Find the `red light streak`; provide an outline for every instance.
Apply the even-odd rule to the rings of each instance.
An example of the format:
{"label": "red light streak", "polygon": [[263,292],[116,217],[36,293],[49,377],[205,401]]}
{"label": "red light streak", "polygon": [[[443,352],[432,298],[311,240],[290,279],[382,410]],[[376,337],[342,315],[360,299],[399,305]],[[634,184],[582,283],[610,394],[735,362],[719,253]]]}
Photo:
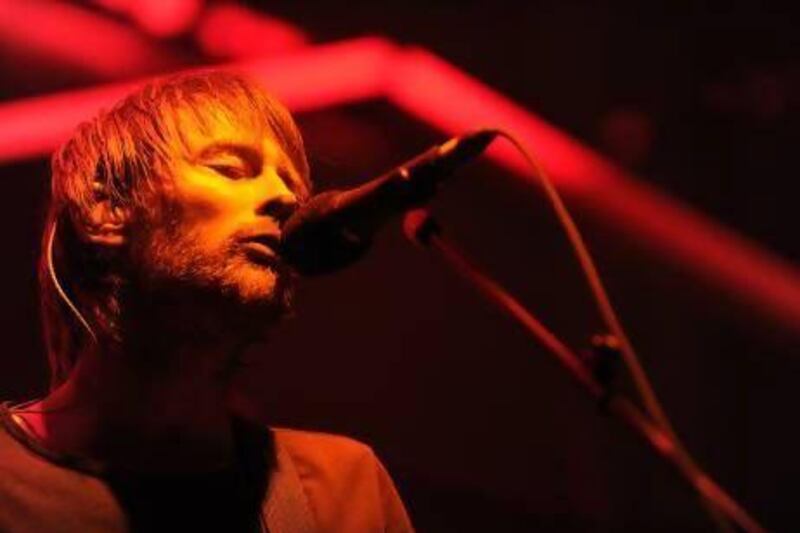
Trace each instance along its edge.
{"label": "red light streak", "polygon": [[[596,187],[602,177],[595,171],[604,160],[547,123],[489,87],[425,50],[414,48],[398,54],[388,72],[391,80],[387,83],[387,97],[398,106],[423,121],[453,135],[469,130],[484,127],[502,128],[519,136],[535,149],[544,165],[557,176],[559,186],[574,188]],[[507,144],[498,142],[488,152],[491,157],[511,170],[523,174],[529,173],[523,159]]]}
{"label": "red light streak", "polygon": [[305,46],[308,40],[305,34],[294,26],[276,18],[257,14],[246,8],[235,4],[221,4],[208,6],[199,22],[195,32],[198,43],[209,56],[222,58],[235,59],[272,56]]}
{"label": "red light streak", "polygon": [[37,54],[90,71],[105,77],[122,77],[166,67],[171,63],[169,56],[132,30],[124,25],[63,2],[51,2],[40,0],[0,0],[0,40],[19,51]]}
{"label": "red light streak", "polygon": [[387,68],[391,67],[396,48],[384,39],[367,37],[304,49],[278,57],[235,64],[235,68],[248,73],[257,78],[295,112],[318,109],[346,103],[382,97]]}
{"label": "red light streak", "polygon": [[26,99],[0,105],[0,162],[46,155],[67,138],[73,129],[81,122],[96,113],[100,108],[111,105],[130,91],[134,85],[127,83]]}
{"label": "red light streak", "polygon": [[[627,233],[637,237],[643,245],[691,269],[710,285],[722,288],[778,320],[795,332],[800,331],[800,274],[796,268],[705,217],[656,192],[515,103],[428,52],[418,49],[404,50],[381,38],[366,38],[300,50],[274,58],[239,64],[240,68],[257,76],[295,111],[306,111],[383,96],[421,120],[452,134],[481,126],[502,127],[516,134],[537,153],[559,187]],[[77,123],[128,91],[131,85],[117,85],[0,105],[0,161],[45,154],[66,136]],[[493,148],[489,153],[498,163],[527,178],[519,158],[507,148]]]}
{"label": "red light streak", "polygon": [[[708,284],[726,289],[743,300],[757,303],[761,310],[800,333],[800,273],[797,269],[701,214],[656,191],[497,92],[425,50],[413,49],[396,57],[391,73],[392,81],[387,84],[387,95],[394,103],[419,119],[453,135],[481,127],[498,127],[513,133],[525,142],[555,181],[558,187],[595,211],[625,233],[638,237],[643,246],[667,256],[674,262],[689,266]],[[496,162],[523,177],[535,181],[521,156],[507,143],[498,142],[486,153]]]}
{"label": "red light streak", "polygon": [[150,34],[160,37],[168,37],[178,35],[190,29],[193,25],[201,11],[203,0],[93,0],[99,4],[110,10],[125,14],[131,18],[143,29]]}

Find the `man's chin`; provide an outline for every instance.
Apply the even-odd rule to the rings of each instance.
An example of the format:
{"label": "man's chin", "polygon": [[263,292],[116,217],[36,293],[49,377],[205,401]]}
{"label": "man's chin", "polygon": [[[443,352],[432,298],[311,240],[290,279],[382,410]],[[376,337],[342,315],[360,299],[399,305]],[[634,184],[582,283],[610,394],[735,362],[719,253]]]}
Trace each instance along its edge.
{"label": "man's chin", "polygon": [[226,284],[234,286],[238,297],[245,305],[253,304],[258,306],[269,305],[280,305],[285,298],[284,294],[289,290],[291,283],[288,273],[280,272],[275,267],[253,266],[248,265],[248,267],[240,269],[236,272],[236,279]]}
{"label": "man's chin", "polygon": [[235,302],[231,302],[240,307],[240,311],[258,320],[277,320],[289,313],[291,309],[293,290],[291,276],[286,273],[279,273],[271,269],[259,269],[259,272],[244,272],[235,283],[236,289]]}
{"label": "man's chin", "polygon": [[186,311],[211,319],[213,323],[228,329],[237,330],[248,336],[252,331],[269,329],[270,325],[288,314],[291,309],[294,274],[281,264],[271,266],[258,264],[238,259],[225,265],[225,261],[183,261],[178,264],[166,260],[154,261],[147,263],[159,266],[147,271],[148,275],[141,283],[143,297],[150,305],[157,304],[159,300],[176,303],[186,307]]}

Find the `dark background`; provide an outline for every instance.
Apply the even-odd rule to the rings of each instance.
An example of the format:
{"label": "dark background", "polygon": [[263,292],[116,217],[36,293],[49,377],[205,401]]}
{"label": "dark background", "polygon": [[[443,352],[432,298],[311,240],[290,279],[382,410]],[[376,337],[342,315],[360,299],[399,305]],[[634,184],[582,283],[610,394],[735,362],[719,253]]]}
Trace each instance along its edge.
{"label": "dark background", "polygon": [[[390,469],[420,531],[661,531],[713,529],[693,494],[670,468],[659,462],[626,427],[604,415],[539,347],[435,259],[409,245],[395,226],[387,229],[367,259],[339,275],[309,281],[300,291],[297,317],[284,324],[268,345],[255,349],[241,383],[271,423],[348,434],[371,444]],[[423,45],[648,181],[796,265],[798,257],[795,146],[798,115],[797,16],[776,4],[748,3],[659,8],[654,5],[484,2],[276,2],[247,4],[305,28],[315,43],[369,34],[382,34],[397,42]],[[790,532],[798,527],[795,480],[800,471],[796,389],[800,370],[798,331],[769,321],[721,291],[704,286],[686,269],[648,254],[641,246],[577,205],[575,213],[624,322],[678,432],[700,463],[769,529]],[[485,161],[468,168],[433,206],[452,237],[573,346],[584,347],[600,325],[576,265],[540,193]],[[0,397],[20,400],[45,392],[47,373],[39,337],[34,269],[48,164],[43,158],[0,166],[6,199],[0,222],[6,252],[2,280],[5,351],[0,357]],[[377,174],[442,137],[381,101],[299,115],[319,186],[343,186]],[[0,95],[7,100],[102,82],[88,72],[37,59],[23,69],[2,69]],[[162,43],[191,65],[204,62],[188,37]],[[4,63],[20,62],[6,49]]]}

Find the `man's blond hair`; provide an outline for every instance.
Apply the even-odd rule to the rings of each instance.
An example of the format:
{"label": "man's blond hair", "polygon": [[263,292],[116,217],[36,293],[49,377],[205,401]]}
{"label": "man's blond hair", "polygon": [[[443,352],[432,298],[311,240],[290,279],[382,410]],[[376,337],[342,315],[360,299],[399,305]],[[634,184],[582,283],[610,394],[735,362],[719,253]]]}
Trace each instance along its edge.
{"label": "man's blond hair", "polygon": [[118,323],[122,304],[116,289],[122,280],[100,249],[85,242],[78,231],[89,219],[92,210],[100,200],[126,212],[141,213],[159,209],[159,189],[171,175],[171,162],[182,154],[175,152],[188,149],[185,136],[189,129],[210,130],[215,120],[224,119],[244,128],[257,128],[275,139],[289,158],[298,174],[308,185],[309,171],[301,136],[289,112],[257,83],[241,75],[223,71],[208,71],[161,78],[141,87],[110,109],[83,123],[52,157],[52,183],[39,264],[40,297],[45,345],[51,370],[51,388],[55,388],[67,378],[82,348],[97,340],[119,340]]}

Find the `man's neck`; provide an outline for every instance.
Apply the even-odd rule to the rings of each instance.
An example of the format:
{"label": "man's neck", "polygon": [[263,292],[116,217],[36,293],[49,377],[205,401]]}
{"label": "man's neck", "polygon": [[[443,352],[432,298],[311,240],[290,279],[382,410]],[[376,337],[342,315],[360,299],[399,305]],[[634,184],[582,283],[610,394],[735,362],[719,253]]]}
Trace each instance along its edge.
{"label": "man's neck", "polygon": [[[213,470],[226,464],[233,459],[233,438],[227,400],[230,362],[238,347],[222,338],[176,340],[163,332],[151,331],[134,336],[138,341],[104,350],[93,349],[82,354],[68,380],[41,401],[20,413],[44,446],[56,452],[87,458],[113,469],[137,470],[144,472],[180,472]],[[156,341],[140,339],[169,339]]]}

